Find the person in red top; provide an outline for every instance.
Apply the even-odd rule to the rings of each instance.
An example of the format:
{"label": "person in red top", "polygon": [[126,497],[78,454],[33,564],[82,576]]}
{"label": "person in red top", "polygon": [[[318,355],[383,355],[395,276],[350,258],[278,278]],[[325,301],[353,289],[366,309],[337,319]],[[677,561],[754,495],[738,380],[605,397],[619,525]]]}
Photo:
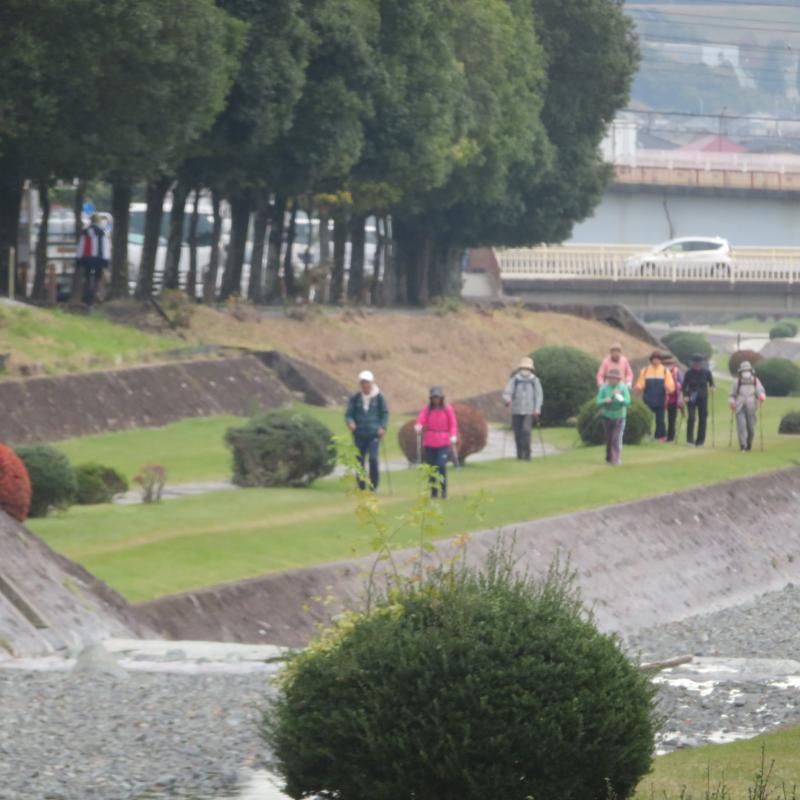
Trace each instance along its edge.
{"label": "person in red top", "polygon": [[429,392],[429,404],[422,409],[415,425],[416,434],[422,437],[423,454],[425,463],[436,468],[440,477],[431,481],[431,497],[438,497],[440,490],[442,499],[447,498],[447,464],[451,447],[455,447],[458,439],[458,433],[456,415],[451,406],[446,403],[443,387],[434,385]]}
{"label": "person in red top", "polygon": [[91,215],[91,224],[83,230],[79,239],[76,254],[76,267],[82,270],[84,283],[83,296],[84,303],[88,306],[94,305],[97,295],[97,291],[102,279],[103,271],[109,265],[110,255],[110,236],[103,226],[103,218],[97,213]]}
{"label": "person in red top", "polygon": [[677,359],[672,354],[665,354],[662,360],[662,364],[665,368],[672,376],[675,388],[674,391],[666,393],[665,405],[667,414],[667,442],[674,442],[676,437],[676,422],[679,411],[683,417],[684,411],[684,405],[682,391],[684,376],[678,365]]}

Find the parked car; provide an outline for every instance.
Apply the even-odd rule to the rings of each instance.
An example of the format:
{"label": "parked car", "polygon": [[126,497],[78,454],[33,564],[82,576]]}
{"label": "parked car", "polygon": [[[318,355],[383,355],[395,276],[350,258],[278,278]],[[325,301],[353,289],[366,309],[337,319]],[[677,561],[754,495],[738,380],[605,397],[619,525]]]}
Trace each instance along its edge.
{"label": "parked car", "polygon": [[699,266],[707,268],[708,277],[722,276],[731,277],[734,267],[733,252],[728,241],[719,237],[682,237],[667,241],[646,252],[630,257],[627,262],[627,274],[632,275],[658,275],[662,268],[674,265]]}

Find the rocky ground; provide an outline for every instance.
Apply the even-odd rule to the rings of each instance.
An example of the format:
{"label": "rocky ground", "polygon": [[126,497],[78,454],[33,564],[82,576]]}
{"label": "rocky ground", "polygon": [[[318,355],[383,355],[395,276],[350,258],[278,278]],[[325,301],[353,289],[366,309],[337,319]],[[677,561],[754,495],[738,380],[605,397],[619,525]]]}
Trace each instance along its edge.
{"label": "rocky ground", "polygon": [[[37,671],[33,669],[0,669],[0,800],[148,800],[152,798],[191,798],[195,800],[217,800],[234,787],[243,770],[259,769],[264,763],[265,750],[258,734],[258,724],[270,691],[271,666],[256,672],[215,672],[186,658],[182,653],[138,656],[163,662],[177,659],[168,672],[138,672],[134,657],[124,669],[103,661],[70,671]],[[748,736],[800,720],[800,590],[790,585],[780,592],[765,595],[746,605],[645,630],[629,640],[630,649],[650,661],[690,653],[694,662],[658,674],[660,709],[666,719],[659,751]],[[275,796],[266,789],[263,798]],[[246,795],[261,800],[262,794]]]}

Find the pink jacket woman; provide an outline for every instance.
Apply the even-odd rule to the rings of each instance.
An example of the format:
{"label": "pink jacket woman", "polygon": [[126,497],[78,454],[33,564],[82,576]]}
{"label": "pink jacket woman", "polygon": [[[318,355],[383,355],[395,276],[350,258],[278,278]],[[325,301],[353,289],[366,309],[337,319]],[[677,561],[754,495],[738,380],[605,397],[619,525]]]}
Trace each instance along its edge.
{"label": "pink jacket woman", "polygon": [[419,414],[416,425],[421,426],[423,433],[422,446],[432,448],[449,447],[453,437],[457,437],[458,433],[456,416],[451,405],[447,404],[442,407],[434,407],[430,405],[426,405]]}

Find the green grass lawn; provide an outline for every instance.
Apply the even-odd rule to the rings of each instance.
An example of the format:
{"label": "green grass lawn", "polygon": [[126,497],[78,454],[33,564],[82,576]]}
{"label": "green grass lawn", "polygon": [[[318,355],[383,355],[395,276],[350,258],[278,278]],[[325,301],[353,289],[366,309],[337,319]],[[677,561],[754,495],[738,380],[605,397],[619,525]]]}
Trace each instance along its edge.
{"label": "green grass lawn", "polygon": [[[246,419],[230,416],[186,419],[161,428],[143,429],[78,438],[61,442],[56,445],[75,464],[93,461],[114,467],[130,480],[143,464],[160,464],[166,467],[170,484],[227,479],[231,477],[231,454],[224,442],[224,435],[229,427],[246,423]],[[298,404],[294,407],[311,415],[325,424],[337,435],[347,433],[342,410],[333,408],[323,408]],[[392,420],[392,428],[387,440],[387,454],[390,459],[402,458],[395,431],[406,419],[401,418]]]}
{"label": "green grass lawn", "polygon": [[[369,553],[374,532],[358,526],[353,513],[354,501],[340,481],[324,480],[307,489],[270,489],[224,492],[165,502],[156,506],[114,506],[76,507],[45,519],[31,521],[31,527],[60,552],[76,560],[135,602],[171,593],[266,573]],[[743,454],[727,448],[728,431],[724,392],[717,394],[717,448],[696,449],[680,445],[648,445],[625,448],[623,467],[610,469],[604,465],[601,449],[580,447],[528,463],[511,460],[471,464],[452,476],[451,498],[445,506],[444,536],[478,528],[469,500],[482,489],[494,498],[480,527],[490,527],[657,495],[789,466],[800,457],[800,439],[776,435],[778,419],[784,410],[800,404],[797,400],[771,400],[767,405],[765,451]],[[384,481],[382,504],[389,516],[398,516],[411,507],[417,475],[410,469],[392,474],[394,494],[389,495]],[[398,534],[398,547],[415,542],[417,533],[409,529]],[[568,442],[574,440],[574,431],[547,432]],[[321,410],[323,416],[339,414],[334,410]]]}
{"label": "green grass lawn", "polygon": [[40,364],[49,374],[102,368],[122,364],[139,362],[166,350],[186,347],[190,342],[173,335],[156,335],[143,332],[131,326],[115,324],[97,313],[89,315],[77,315],[58,310],[2,305],[0,309],[0,352],[13,354],[15,363]]}
{"label": "green grass lawn", "polygon": [[[761,320],[755,317],[750,317],[734,320],[727,323],[712,326],[711,327],[745,333],[767,333],[777,324],[777,320]],[[800,326],[800,317],[785,317],[786,321],[790,321]]]}
{"label": "green grass lawn", "polygon": [[[713,796],[721,800],[752,800],[756,798],[773,798],[783,800],[782,786],[787,788],[786,800],[793,797],[793,787],[800,786],[800,725],[755,738],[721,745],[707,745],[702,747],[677,751],[655,759],[653,772],[642,781],[635,796],[636,800],[679,800],[705,800],[709,786],[711,791],[722,784],[727,787],[729,794]],[[774,762],[768,794],[749,794],[755,775],[762,763],[762,748],[764,748],[766,770]]]}

